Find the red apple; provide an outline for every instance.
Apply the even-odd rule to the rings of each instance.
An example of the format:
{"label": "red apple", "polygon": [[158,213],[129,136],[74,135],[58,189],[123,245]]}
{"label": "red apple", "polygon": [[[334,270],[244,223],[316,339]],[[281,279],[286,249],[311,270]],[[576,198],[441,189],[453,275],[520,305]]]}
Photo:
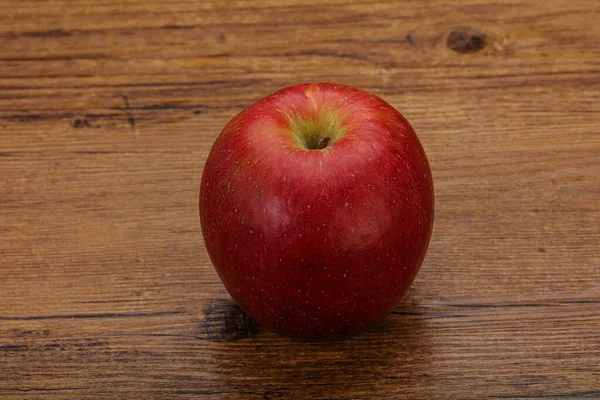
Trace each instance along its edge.
{"label": "red apple", "polygon": [[354,87],[324,83],[294,85],[270,95],[247,108],[230,121],[216,140],[206,162],[200,190],[200,215],[205,244],[217,272],[234,301],[263,326],[283,335],[308,340],[340,337],[366,330],[387,315],[407,291],[423,262],[431,235],[434,211],[434,196],[431,172],[425,153],[412,127],[400,113],[379,97]]}

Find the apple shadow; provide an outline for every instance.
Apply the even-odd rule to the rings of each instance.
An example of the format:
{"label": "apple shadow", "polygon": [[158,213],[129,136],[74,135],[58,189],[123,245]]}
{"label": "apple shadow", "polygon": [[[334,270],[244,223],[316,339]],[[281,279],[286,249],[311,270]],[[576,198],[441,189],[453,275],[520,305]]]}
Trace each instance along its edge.
{"label": "apple shadow", "polygon": [[236,306],[230,305],[220,309],[216,321],[227,321],[204,327],[205,333],[214,344],[212,355],[213,379],[211,386],[218,389],[218,393],[266,399],[307,398],[375,398],[394,395],[415,393],[427,385],[427,371],[432,358],[426,316],[412,310],[410,296],[379,324],[365,333],[342,340],[321,342],[300,342],[281,337],[253,324]]}

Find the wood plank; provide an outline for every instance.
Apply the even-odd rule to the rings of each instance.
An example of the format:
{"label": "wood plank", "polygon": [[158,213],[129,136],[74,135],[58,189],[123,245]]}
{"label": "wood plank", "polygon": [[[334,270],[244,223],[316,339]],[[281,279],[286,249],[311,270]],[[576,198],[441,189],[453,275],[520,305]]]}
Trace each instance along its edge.
{"label": "wood plank", "polygon": [[[0,283],[0,394],[2,398],[128,398],[329,399],[390,398],[600,398],[600,24],[600,3],[586,0],[425,2],[317,0],[249,1],[132,0],[125,3],[111,0],[0,1]],[[229,119],[256,100],[281,87],[305,81],[332,81],[361,87],[383,96],[412,122],[430,158],[436,189],[436,222],[427,259],[407,297],[381,325],[363,335],[331,343],[298,343],[277,336],[255,325],[230,300],[204,251],[198,218],[198,189],[203,164],[212,142]]]}

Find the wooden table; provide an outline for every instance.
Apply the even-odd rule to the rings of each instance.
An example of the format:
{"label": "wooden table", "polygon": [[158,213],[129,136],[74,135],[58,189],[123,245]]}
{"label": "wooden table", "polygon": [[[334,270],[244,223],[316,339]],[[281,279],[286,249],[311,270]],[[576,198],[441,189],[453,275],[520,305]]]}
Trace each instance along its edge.
{"label": "wooden table", "polygon": [[[0,394],[2,398],[141,399],[157,398],[262,399],[600,398],[600,3],[592,0],[506,1],[319,1],[91,0],[69,1],[0,0]],[[204,161],[212,142],[229,119],[252,102],[284,86],[305,81],[331,81],[359,86],[382,96],[411,120],[430,158],[436,189],[436,222],[427,259],[408,296],[382,324],[367,333],[344,341],[317,344],[292,342],[257,327],[232,303],[211,265],[202,242],[198,214],[198,188]]]}

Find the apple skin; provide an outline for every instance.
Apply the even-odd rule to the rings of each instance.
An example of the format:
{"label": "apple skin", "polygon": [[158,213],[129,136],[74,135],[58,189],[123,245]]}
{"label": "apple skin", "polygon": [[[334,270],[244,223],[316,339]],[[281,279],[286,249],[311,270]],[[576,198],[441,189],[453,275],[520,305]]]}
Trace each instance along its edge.
{"label": "apple skin", "polygon": [[[218,275],[235,302],[260,324],[282,335],[304,340],[316,340],[338,338],[365,331],[390,313],[412,283],[424,259],[431,235],[434,215],[434,196],[431,172],[425,153],[412,127],[400,113],[379,97],[354,87],[327,83],[312,83],[288,87],[262,99],[235,116],[216,139],[206,162],[200,189],[200,217],[205,244]],[[322,148],[304,148],[302,138],[314,139],[315,135],[321,137],[319,147],[323,146],[323,135],[336,136]]]}

